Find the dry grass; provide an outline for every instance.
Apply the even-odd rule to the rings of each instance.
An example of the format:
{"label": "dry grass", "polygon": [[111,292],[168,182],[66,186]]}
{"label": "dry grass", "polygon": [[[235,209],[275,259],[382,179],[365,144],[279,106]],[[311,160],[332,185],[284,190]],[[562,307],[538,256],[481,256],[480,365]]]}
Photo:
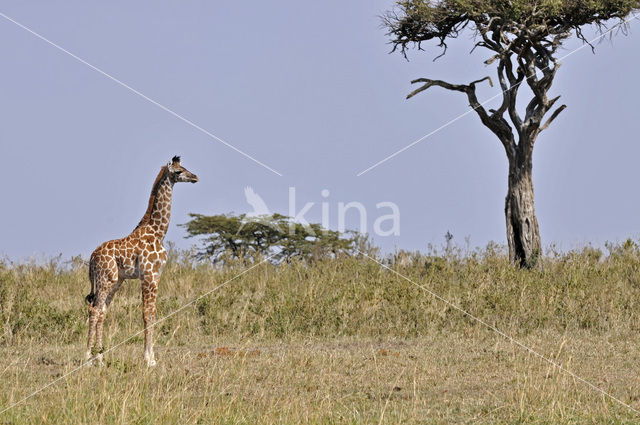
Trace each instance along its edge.
{"label": "dry grass", "polygon": [[[156,346],[159,366],[148,370],[142,362],[142,338],[136,338],[106,355],[106,368],[85,367],[0,416],[0,423],[419,423],[639,423],[640,416],[455,311],[398,276],[365,259],[345,258],[311,265],[260,266],[158,325]],[[509,334],[640,410],[640,335],[638,331],[640,308],[640,253],[633,242],[612,248],[608,257],[592,249],[545,258],[543,271],[524,271],[511,268],[502,255],[489,250],[463,256],[415,256],[413,263],[397,270]],[[89,290],[85,267],[80,264],[66,268],[53,263],[46,265],[2,265],[0,273],[0,410],[80,365],[86,333],[84,297]],[[161,280],[159,315],[167,314],[243,270],[241,264],[221,269],[192,264],[174,255]],[[121,291],[108,312],[105,328],[106,347],[113,346],[141,329],[139,283],[132,281]]]}

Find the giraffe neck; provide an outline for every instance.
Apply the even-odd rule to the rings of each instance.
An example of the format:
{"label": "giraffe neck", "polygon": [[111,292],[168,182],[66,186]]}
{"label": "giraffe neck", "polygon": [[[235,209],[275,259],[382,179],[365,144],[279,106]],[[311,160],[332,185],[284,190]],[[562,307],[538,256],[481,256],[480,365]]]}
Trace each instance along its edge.
{"label": "giraffe neck", "polygon": [[163,167],[156,179],[151,193],[147,210],[136,229],[145,226],[150,229],[153,234],[162,241],[168,230],[171,212],[171,204],[173,187],[173,183],[169,177],[166,167]]}

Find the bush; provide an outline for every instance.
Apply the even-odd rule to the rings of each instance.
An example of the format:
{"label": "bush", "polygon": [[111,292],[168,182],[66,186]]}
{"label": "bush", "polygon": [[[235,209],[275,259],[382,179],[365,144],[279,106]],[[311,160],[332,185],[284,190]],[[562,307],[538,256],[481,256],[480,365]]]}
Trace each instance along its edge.
{"label": "bush", "polygon": [[184,225],[189,237],[201,237],[201,247],[196,253],[197,259],[207,259],[215,263],[238,258],[252,260],[268,257],[275,262],[288,261],[297,257],[309,262],[323,258],[334,258],[341,254],[353,254],[362,237],[354,231],[346,234],[322,228],[319,224],[304,225],[279,214],[249,218],[244,214],[237,216],[231,214],[210,216],[191,214],[192,219]]}

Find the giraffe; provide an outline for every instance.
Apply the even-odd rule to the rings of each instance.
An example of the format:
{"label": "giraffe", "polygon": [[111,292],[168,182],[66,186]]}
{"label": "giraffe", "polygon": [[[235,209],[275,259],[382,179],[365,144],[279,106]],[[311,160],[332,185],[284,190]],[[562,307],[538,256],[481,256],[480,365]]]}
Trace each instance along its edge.
{"label": "giraffe", "polygon": [[87,348],[85,359],[91,360],[95,342],[97,354],[96,359],[102,364],[102,347],[103,327],[106,311],[115,294],[125,279],[141,279],[144,332],[144,358],[148,366],[155,366],[156,362],[153,350],[153,324],[155,320],[157,288],[162,269],[166,262],[167,256],[163,241],[169,225],[173,185],[178,182],[197,183],[198,177],[181,166],[179,156],[174,156],[170,162],[160,170],[153,185],[146,212],[132,233],[123,238],[104,242],[91,255],[89,265],[89,275],[91,283],[91,292],[87,297],[89,317],[89,327]]}

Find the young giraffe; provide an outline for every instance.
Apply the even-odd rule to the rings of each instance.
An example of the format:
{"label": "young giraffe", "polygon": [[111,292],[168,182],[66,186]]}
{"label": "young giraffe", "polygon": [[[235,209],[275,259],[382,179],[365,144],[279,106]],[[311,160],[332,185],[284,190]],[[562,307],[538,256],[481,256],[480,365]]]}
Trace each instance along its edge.
{"label": "young giraffe", "polygon": [[156,365],[153,349],[153,324],[155,320],[157,288],[162,269],[166,262],[167,256],[163,241],[169,225],[173,185],[177,182],[198,182],[198,177],[181,166],[179,156],[175,156],[170,163],[162,167],[153,185],[147,209],[143,217],[131,234],[123,238],[106,242],[100,245],[90,256],[89,275],[91,283],[91,293],[85,298],[89,304],[89,328],[86,360],[91,359],[95,341],[98,354],[97,359],[102,364],[102,347],[103,325],[107,308],[124,279],[140,279],[142,283],[142,295],[144,330],[144,358],[148,366]]}

